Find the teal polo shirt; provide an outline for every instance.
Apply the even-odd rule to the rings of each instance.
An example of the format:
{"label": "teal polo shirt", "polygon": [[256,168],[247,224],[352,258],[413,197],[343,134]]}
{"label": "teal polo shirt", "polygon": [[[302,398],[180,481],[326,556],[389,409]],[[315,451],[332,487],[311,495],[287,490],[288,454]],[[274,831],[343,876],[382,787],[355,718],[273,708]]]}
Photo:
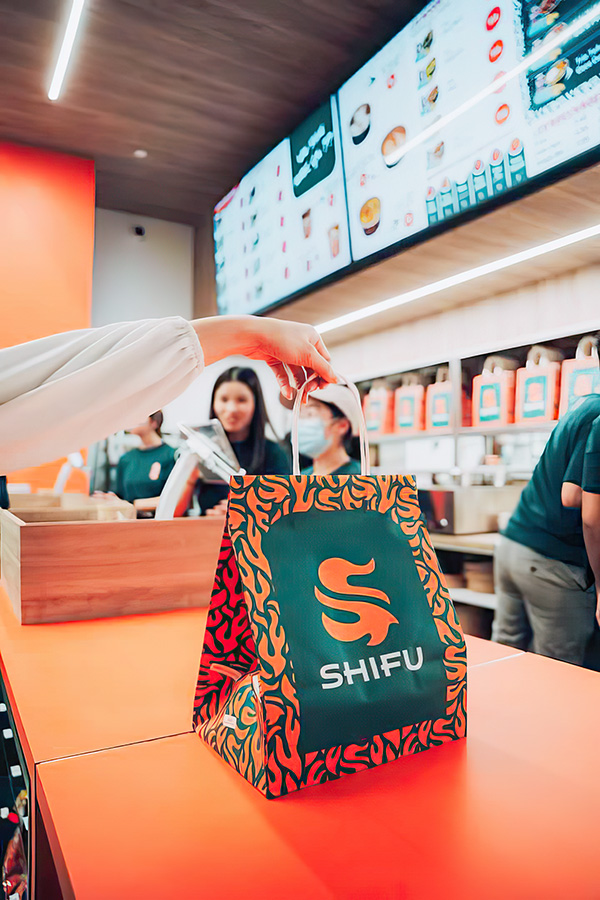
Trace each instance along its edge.
{"label": "teal polo shirt", "polygon": [[[335,475],[361,475],[361,466],[360,462],[354,459],[350,459],[349,461],[330,474]],[[314,467],[310,466],[301,471],[303,475],[310,475],[314,474]]]}
{"label": "teal polo shirt", "polygon": [[587,567],[588,563],[583,534],[581,510],[563,507],[561,500],[561,491],[563,482],[571,482],[592,493],[600,493],[600,395],[593,394],[583,398],[576,408],[567,413],[557,424],[535,469],[531,480],[523,491],[518,505],[503,534],[509,539],[522,544],[547,557],[581,567]]}

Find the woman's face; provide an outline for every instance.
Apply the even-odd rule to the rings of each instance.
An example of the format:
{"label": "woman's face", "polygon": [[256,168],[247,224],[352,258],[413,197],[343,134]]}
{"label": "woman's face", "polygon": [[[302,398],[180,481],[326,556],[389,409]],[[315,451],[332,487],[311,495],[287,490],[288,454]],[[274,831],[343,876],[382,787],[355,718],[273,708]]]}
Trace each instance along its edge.
{"label": "woman's face", "polygon": [[136,435],[143,438],[155,431],[157,427],[155,421],[149,417],[148,419],[132,428],[127,429],[125,433]]}
{"label": "woman's face", "polygon": [[214,410],[223,427],[228,434],[246,433],[250,427],[255,410],[255,400],[252,390],[245,384],[241,382],[225,382],[217,389],[214,399]]}

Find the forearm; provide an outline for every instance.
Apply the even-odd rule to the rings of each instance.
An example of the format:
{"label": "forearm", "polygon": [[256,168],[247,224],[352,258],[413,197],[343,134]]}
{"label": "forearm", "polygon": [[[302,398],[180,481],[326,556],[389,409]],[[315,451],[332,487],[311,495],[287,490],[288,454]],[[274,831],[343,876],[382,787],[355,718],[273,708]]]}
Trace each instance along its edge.
{"label": "forearm", "polygon": [[180,318],[163,320],[150,320],[64,334],[0,351],[0,472],[6,472],[55,459],[134,423],[177,397],[202,370],[202,351],[188,323]]}
{"label": "forearm", "polygon": [[96,441],[139,420],[176,398],[202,370],[203,366],[235,353],[266,362],[274,373],[285,396],[292,397],[291,383],[299,388],[308,378],[311,390],[336,380],[327,349],[317,331],[310,325],[249,316],[230,317],[224,316],[188,321],[179,318],[148,320],[58,335],[0,351],[0,473],[45,462]]}
{"label": "forearm", "polygon": [[202,346],[206,366],[230,355],[245,355],[250,345],[255,346],[258,332],[260,328],[259,323],[265,321],[251,316],[224,316],[220,317],[210,317],[193,320],[191,324]]}

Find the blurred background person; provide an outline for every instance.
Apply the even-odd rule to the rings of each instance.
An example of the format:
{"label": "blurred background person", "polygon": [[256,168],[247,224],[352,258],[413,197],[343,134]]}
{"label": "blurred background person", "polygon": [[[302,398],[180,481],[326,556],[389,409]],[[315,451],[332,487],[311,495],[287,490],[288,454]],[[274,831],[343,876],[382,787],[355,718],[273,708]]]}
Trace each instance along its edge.
{"label": "blurred background person", "polygon": [[158,499],[175,463],[175,450],[162,439],[163,412],[159,410],[151,415],[143,422],[133,428],[127,429],[127,433],[139,437],[141,445],[124,453],[119,460],[116,473],[116,493],[122,499],[132,503],[139,500]]}
{"label": "blurred background person", "polygon": [[[290,475],[290,459],[279,443],[265,437],[267,424],[274,433],[270,423],[258,375],[253,368],[236,366],[227,370],[220,375],[213,388],[210,409],[210,419],[219,419],[240,465],[249,474],[267,475],[271,474]],[[198,481],[196,488],[200,508],[206,515],[221,515],[225,513],[229,489],[227,484],[214,484]]]}
{"label": "blurred background person", "polygon": [[332,384],[309,395],[306,405],[301,408],[298,433],[299,453],[311,459],[313,463],[303,470],[303,474],[327,475],[332,474],[360,474],[361,466],[358,457],[359,412],[352,394],[345,386]]}

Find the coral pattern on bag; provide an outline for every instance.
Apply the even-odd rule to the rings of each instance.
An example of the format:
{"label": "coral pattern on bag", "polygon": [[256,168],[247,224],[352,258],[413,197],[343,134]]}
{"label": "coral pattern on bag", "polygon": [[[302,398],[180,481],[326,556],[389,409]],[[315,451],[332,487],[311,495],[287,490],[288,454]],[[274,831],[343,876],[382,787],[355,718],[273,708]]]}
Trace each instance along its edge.
{"label": "coral pattern on bag", "polygon": [[[227,520],[207,623],[194,710],[194,726],[204,741],[269,798],[388,762],[466,736],[466,649],[463,635],[419,509],[414,479],[409,476],[329,476],[238,476],[232,479]],[[409,558],[427,601],[425,617],[434,623],[432,631],[439,646],[441,715],[376,734],[365,740],[303,752],[301,748],[303,723],[293,659],[279,604],[281,592],[273,581],[273,562],[264,553],[270,529],[285,517],[318,512],[322,520],[339,511],[353,511],[358,523],[378,513],[399,542],[410,547]],[[385,638],[390,627],[399,628],[397,616],[388,610],[390,592],[360,586],[361,576],[372,577],[376,564],[368,560],[360,565],[338,558],[322,562],[312,597],[330,640],[364,642],[366,654],[376,651],[372,646]],[[404,670],[418,668],[414,652],[405,657]],[[378,686],[392,683],[393,679],[386,680],[372,668]],[[378,602],[370,618],[363,610],[370,601]],[[335,696],[335,692],[323,691],[322,696]],[[351,595],[345,602],[336,595]]]}

